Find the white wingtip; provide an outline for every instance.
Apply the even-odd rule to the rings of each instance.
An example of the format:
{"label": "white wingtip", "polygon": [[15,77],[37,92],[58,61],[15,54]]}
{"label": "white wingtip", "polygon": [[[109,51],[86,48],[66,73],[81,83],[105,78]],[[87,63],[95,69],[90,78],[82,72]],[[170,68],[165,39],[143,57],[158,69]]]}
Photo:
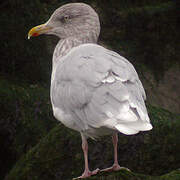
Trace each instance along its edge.
{"label": "white wingtip", "polygon": [[117,124],[115,127],[117,130],[124,134],[129,135],[138,134],[136,133],[140,132],[134,129],[129,128],[126,126],[122,124]]}
{"label": "white wingtip", "polygon": [[145,130],[150,130],[154,127],[149,123],[147,123],[146,126]]}

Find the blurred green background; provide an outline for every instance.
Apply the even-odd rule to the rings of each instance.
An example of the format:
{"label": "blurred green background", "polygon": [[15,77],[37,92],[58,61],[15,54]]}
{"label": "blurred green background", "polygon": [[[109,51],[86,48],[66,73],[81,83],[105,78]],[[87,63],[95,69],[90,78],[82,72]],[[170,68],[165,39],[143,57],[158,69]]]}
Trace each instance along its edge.
{"label": "blurred green background", "polygon": [[[142,81],[147,93],[147,100],[148,108],[151,118],[155,121],[155,125],[159,126],[163,117],[166,121],[164,127],[170,130],[166,132],[167,139],[157,142],[161,144],[151,152],[162,149],[162,142],[164,142],[164,148],[173,141],[174,142],[173,155],[169,161],[174,165],[169,167],[164,166],[158,171],[156,167],[163,163],[161,161],[168,161],[166,155],[169,151],[165,151],[162,159],[155,165],[151,162],[148,168],[143,169],[143,164],[137,169],[134,163],[133,168],[139,172],[157,174],[162,174],[180,166],[180,157],[175,154],[180,149],[175,128],[173,131],[173,138],[170,132],[174,126],[178,128],[180,121],[179,117],[180,111],[180,53],[179,49],[180,31],[179,25],[180,19],[180,5],[179,1],[173,0],[94,0],[77,1],[75,0],[70,1],[52,0],[4,0],[0,2],[0,52],[1,56],[0,65],[0,158],[0,179],[6,178],[14,167],[18,167],[17,162],[36,145],[55,127],[59,124],[53,117],[49,97],[49,91],[51,71],[51,60],[54,48],[59,39],[52,36],[41,36],[27,40],[27,34],[29,29],[46,21],[56,8],[68,2],[85,2],[91,5],[99,14],[101,23],[101,34],[98,43],[117,52],[128,59],[135,67]],[[156,129],[155,134],[150,134],[151,149],[153,145],[152,141],[156,133],[160,136],[166,131],[162,130]],[[155,156],[152,152],[152,156],[148,159],[147,154],[143,155],[143,159],[149,160]],[[145,135],[140,135],[139,139],[135,142],[140,143],[141,139]],[[126,158],[122,159],[122,161],[128,165]],[[108,157],[106,162],[110,163],[111,161]],[[94,152],[96,158],[96,153],[101,151],[100,150]],[[130,148],[130,153],[135,150]],[[22,166],[17,172],[22,171]],[[130,156],[127,153],[124,157]],[[127,147],[132,147],[130,143]],[[15,175],[11,175],[15,180]],[[135,158],[134,162],[138,161]],[[19,176],[18,180],[22,179]]]}

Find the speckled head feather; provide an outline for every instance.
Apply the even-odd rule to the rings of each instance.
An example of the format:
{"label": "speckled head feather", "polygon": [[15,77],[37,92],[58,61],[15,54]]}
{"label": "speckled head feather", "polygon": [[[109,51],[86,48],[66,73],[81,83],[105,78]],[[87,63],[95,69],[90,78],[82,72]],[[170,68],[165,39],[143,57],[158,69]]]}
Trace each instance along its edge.
{"label": "speckled head feather", "polygon": [[96,12],[89,5],[82,3],[71,3],[63,6],[57,9],[52,15],[46,24],[48,26],[53,27],[52,30],[47,33],[48,34],[52,34],[57,36],[62,39],[68,38],[72,36],[78,38],[76,37],[81,37],[88,38],[90,42],[97,42],[98,37],[100,32],[100,27],[99,18]]}

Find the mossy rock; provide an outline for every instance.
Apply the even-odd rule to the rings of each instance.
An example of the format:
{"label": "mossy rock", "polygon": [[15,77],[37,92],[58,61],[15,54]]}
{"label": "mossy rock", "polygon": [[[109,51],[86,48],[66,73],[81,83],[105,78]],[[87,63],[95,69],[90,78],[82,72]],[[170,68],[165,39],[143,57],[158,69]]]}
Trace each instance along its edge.
{"label": "mossy rock", "polygon": [[2,177],[11,169],[14,164],[22,155],[22,154],[26,153],[42,139],[42,137],[46,136],[49,131],[58,123],[53,117],[49,97],[49,88],[50,87],[46,88],[40,85],[35,84],[33,85],[16,81],[8,80],[2,77],[0,77],[0,131],[0,158],[2,163],[0,170],[0,180],[4,178]]}
{"label": "mossy rock", "polygon": [[93,176],[89,178],[86,179],[89,180],[98,180],[96,179],[101,180],[179,180],[180,178],[180,170],[176,170],[161,176],[152,176],[141,174],[139,174],[127,171],[128,170],[121,170],[117,172],[107,173],[101,173],[95,176]]}
{"label": "mossy rock", "polygon": [[[131,173],[125,174],[129,172],[123,171],[111,176],[113,180],[117,174],[119,179],[127,179],[128,175],[132,180],[134,176],[138,180],[142,176],[150,179],[160,177],[165,180],[169,177],[173,177],[172,180],[179,176],[179,171],[167,175],[159,176],[176,169],[180,168],[180,156],[178,152],[180,151],[180,134],[179,130],[180,126],[180,121],[179,116],[173,114],[163,109],[150,106],[148,106],[149,112],[154,128],[152,131],[144,133],[140,133],[134,136],[129,136],[119,135],[119,159],[120,165],[127,167],[133,171],[143,174],[149,174],[148,176]],[[20,159],[6,177],[6,180],[37,180],[41,179],[48,180],[64,179],[68,180],[81,174],[84,166],[83,155],[81,148],[81,139],[79,133],[73,131],[61,125],[59,125],[51,130],[49,134],[44,138],[39,143]],[[111,165],[113,157],[112,152],[112,145],[109,137],[105,137],[101,142],[91,141],[89,143],[90,163],[90,167],[97,168],[95,167],[103,168]],[[104,175],[101,177],[108,179]],[[111,174],[108,176],[110,180]]]}

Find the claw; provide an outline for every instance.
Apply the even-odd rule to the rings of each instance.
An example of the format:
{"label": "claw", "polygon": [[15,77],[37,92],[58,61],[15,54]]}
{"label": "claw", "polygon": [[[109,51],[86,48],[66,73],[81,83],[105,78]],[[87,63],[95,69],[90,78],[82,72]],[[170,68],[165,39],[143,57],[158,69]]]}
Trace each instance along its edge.
{"label": "claw", "polygon": [[73,178],[73,180],[82,179],[87,178],[91,176],[96,175],[99,171],[100,173],[100,169],[98,167],[96,170],[92,171],[84,171],[84,173],[80,176],[76,178]]}
{"label": "claw", "polygon": [[107,172],[118,171],[122,169],[124,169],[128,171],[131,171],[129,169],[124,167],[120,167],[119,165],[114,165],[111,167],[100,170],[100,172]]}

